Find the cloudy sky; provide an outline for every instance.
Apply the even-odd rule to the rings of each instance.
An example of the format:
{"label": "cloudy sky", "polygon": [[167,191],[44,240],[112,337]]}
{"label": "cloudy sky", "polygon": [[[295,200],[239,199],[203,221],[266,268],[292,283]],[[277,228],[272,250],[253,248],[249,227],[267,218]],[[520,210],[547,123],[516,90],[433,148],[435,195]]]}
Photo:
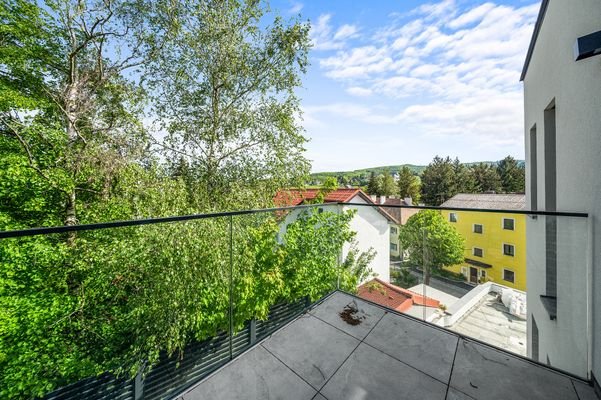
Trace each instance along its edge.
{"label": "cloudy sky", "polygon": [[463,161],[499,160],[508,154],[520,159],[524,158],[522,88],[519,77],[539,6],[540,0],[497,0],[493,2],[470,0],[446,0],[430,2],[413,0],[327,1],[312,1],[278,0],[271,5],[285,15],[300,14],[312,24],[311,36],[314,46],[310,56],[311,66],[299,94],[302,98],[303,122],[309,140],[307,155],[313,162],[313,171],[347,170],[375,166],[409,163],[426,164],[436,155],[458,157]]}

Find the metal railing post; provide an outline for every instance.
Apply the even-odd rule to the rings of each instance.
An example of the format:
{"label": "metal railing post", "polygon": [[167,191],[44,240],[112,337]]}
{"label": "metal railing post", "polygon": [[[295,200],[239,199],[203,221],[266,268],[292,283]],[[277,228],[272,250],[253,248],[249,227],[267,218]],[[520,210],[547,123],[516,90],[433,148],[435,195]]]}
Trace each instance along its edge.
{"label": "metal railing post", "polygon": [[[341,263],[342,263],[341,259],[342,259],[343,248],[342,246],[338,255],[337,262],[337,276],[336,289],[340,291],[340,283]],[[340,204],[337,204],[337,214],[340,215],[343,213],[341,211],[342,207]]]}
{"label": "metal railing post", "polygon": [[233,359],[233,294],[233,217],[231,214],[229,217],[229,276],[229,356],[230,360]]}
{"label": "metal railing post", "polygon": [[254,318],[250,320],[249,327],[249,343],[251,346],[255,344],[256,342],[256,318],[255,320]]}
{"label": "metal railing post", "polygon": [[143,363],[139,370],[134,379],[134,400],[139,400],[143,399],[144,393],[144,385],[143,372],[145,368],[145,363]]}

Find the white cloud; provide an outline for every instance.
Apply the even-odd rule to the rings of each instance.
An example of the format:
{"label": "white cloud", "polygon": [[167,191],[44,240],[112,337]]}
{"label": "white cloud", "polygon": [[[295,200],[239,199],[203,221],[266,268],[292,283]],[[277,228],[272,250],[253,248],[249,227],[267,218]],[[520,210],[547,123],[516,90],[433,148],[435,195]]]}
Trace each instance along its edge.
{"label": "white cloud", "polygon": [[291,8],[287,11],[291,14],[297,14],[303,9],[304,5],[303,3],[297,2],[293,2]]}
{"label": "white cloud", "polygon": [[356,37],[357,35],[358,29],[357,27],[353,25],[352,25],[347,24],[343,25],[339,28],[334,36],[334,40],[341,40],[349,38]]}
{"label": "white cloud", "polygon": [[367,97],[371,96],[373,92],[372,89],[355,86],[346,89],[347,93],[348,93],[354,96],[363,97]]}
{"label": "white cloud", "polygon": [[483,17],[495,7],[495,5],[491,3],[485,3],[463,14],[451,21],[448,25],[451,28],[456,29],[475,22],[482,19]]}
{"label": "white cloud", "polygon": [[335,50],[344,48],[346,45],[348,40],[358,37],[359,28],[355,25],[345,24],[334,31],[331,25],[332,14],[323,14],[318,17],[317,23],[312,24],[310,34],[314,50]]}
{"label": "white cloud", "polygon": [[[397,107],[397,111],[374,112],[376,104],[358,106],[351,104],[326,105],[312,112],[329,113],[375,124],[396,124],[403,126],[410,124],[423,134],[431,135],[471,137],[480,142],[504,144],[522,142],[523,111],[521,86],[518,81],[538,8],[537,4],[518,7],[499,5],[490,2],[462,9],[454,0],[445,0],[435,3],[422,5],[409,14],[411,19],[392,17],[390,23],[373,34],[369,43],[362,42],[353,46],[330,46],[336,52],[319,60],[319,65],[327,77],[340,81],[350,95],[368,97]],[[333,42],[342,27],[337,32],[330,28],[322,37],[325,43]],[[351,28],[344,28],[350,35],[357,34]],[[328,15],[321,27],[330,24]]]}

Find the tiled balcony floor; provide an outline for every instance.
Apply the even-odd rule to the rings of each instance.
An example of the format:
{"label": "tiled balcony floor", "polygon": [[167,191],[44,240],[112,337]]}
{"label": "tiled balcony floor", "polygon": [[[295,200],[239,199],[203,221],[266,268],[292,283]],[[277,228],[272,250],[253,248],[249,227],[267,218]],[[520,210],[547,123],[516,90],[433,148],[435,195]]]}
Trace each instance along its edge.
{"label": "tiled balcony floor", "polygon": [[[495,399],[538,399],[589,400],[596,399],[593,389],[582,382],[492,348],[464,339],[457,335],[394,313],[337,291],[328,299],[183,394],[178,398],[188,400],[213,399],[278,399],[305,400],[430,399],[434,400]],[[354,316],[360,319],[360,324],[352,325],[341,318],[340,314],[349,303],[359,311]]]}

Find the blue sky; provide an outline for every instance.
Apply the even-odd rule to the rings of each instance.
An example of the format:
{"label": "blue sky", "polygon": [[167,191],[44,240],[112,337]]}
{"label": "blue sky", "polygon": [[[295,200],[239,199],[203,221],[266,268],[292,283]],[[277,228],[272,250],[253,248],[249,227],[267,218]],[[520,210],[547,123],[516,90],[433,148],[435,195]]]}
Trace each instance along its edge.
{"label": "blue sky", "polygon": [[500,0],[489,2],[469,0],[413,1],[402,0],[340,1],[312,1],[278,0],[270,4],[283,15],[299,14],[312,23],[311,36],[314,47],[310,55],[311,66],[298,93],[302,99],[303,125],[310,140],[307,146],[307,157],[312,160],[314,172],[358,169],[365,167],[407,163],[426,164],[436,155],[458,157],[463,161],[497,160],[509,155],[522,159],[524,155],[522,86],[519,77],[538,10],[540,1],[526,0]]}

